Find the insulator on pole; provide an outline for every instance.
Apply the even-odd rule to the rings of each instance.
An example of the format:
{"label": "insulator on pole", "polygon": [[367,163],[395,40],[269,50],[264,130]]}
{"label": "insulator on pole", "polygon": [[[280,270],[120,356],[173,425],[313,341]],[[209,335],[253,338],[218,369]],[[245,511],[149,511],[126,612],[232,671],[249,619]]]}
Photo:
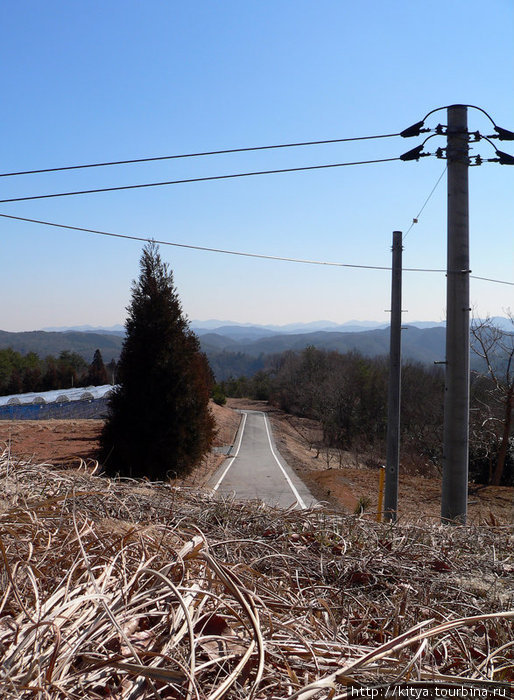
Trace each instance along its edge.
{"label": "insulator on pole", "polygon": [[400,158],[402,161],[417,160],[421,157],[423,148],[423,144],[422,144],[401,155]]}
{"label": "insulator on pole", "polygon": [[423,125],[424,125],[424,121],[420,121],[400,132],[400,136],[407,138],[409,137],[418,136],[421,134]]}
{"label": "insulator on pole", "polygon": [[495,126],[494,128],[497,133],[500,140],[514,140],[514,132],[508,130],[501,127]]}
{"label": "insulator on pole", "polygon": [[511,155],[507,153],[497,150],[496,151],[496,155],[498,156],[500,165],[501,164],[512,165],[514,165],[514,156]]}

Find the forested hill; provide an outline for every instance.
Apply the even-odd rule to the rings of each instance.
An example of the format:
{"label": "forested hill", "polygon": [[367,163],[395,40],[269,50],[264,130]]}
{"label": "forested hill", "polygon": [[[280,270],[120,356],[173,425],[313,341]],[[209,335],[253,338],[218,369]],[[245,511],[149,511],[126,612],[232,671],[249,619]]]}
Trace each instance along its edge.
{"label": "forested hill", "polygon": [[120,335],[73,331],[61,332],[32,331],[24,332],[14,332],[0,331],[0,349],[10,348],[23,355],[33,351],[42,359],[49,355],[58,356],[63,350],[77,353],[83,357],[88,364],[92,361],[95,350],[99,349],[105,362],[119,358],[123,339]]}
{"label": "forested hill", "polygon": [[[200,336],[201,349],[206,353],[218,382],[231,376],[252,375],[267,365],[269,357],[290,350],[298,352],[309,346],[342,353],[356,351],[368,357],[388,355],[389,349],[389,328],[356,332],[343,332],[323,331],[295,334],[291,333],[285,334],[278,333],[258,338],[235,339],[219,333],[206,333]],[[57,356],[63,351],[75,352],[83,356],[87,363],[91,362],[95,350],[99,348],[105,362],[119,358],[123,339],[121,334],[71,331],[63,332],[36,331],[16,333],[0,331],[0,349],[10,348],[22,354],[34,351],[41,358],[51,355]],[[443,360],[445,355],[445,327],[419,328],[410,325],[402,333],[402,354],[404,359],[428,364]]]}
{"label": "forested hill", "polygon": [[[309,345],[322,349],[344,353],[354,350],[368,356],[383,355],[389,353],[389,328],[355,332],[340,332],[324,331],[296,334],[277,334],[267,337],[237,341],[232,338],[214,333],[202,335],[200,340],[205,351],[209,353],[222,350],[238,353],[243,353],[254,357],[264,354],[276,354],[287,350],[300,351]],[[402,346],[405,357],[423,362],[429,362],[442,359],[441,355],[444,351],[445,337],[445,327],[422,329],[415,327],[406,327],[402,333]]]}
{"label": "forested hill", "polygon": [[[296,334],[277,334],[267,337],[238,341],[232,338],[215,333],[207,333],[200,337],[202,348],[209,358],[213,370],[218,380],[223,380],[231,376],[250,375],[265,367],[270,355],[276,355],[289,350],[299,352],[310,345],[320,349],[345,353],[355,350],[368,357],[388,355],[389,351],[389,328],[356,332],[339,332],[325,331]],[[408,327],[402,332],[402,353],[404,359],[430,364],[436,361],[444,360],[445,348],[445,327],[424,328]]]}

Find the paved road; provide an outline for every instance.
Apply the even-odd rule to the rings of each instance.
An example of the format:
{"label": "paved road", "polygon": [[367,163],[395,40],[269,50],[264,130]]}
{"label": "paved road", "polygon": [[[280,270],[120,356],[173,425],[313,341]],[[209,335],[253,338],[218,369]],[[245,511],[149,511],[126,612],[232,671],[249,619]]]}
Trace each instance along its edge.
{"label": "paved road", "polygon": [[294,505],[300,508],[307,508],[317,502],[303,483],[281,457],[275,445],[267,416],[262,412],[242,411],[242,420],[231,455],[220,467],[209,482],[215,492],[225,496],[232,494],[238,499],[260,499],[268,504],[285,508]]}

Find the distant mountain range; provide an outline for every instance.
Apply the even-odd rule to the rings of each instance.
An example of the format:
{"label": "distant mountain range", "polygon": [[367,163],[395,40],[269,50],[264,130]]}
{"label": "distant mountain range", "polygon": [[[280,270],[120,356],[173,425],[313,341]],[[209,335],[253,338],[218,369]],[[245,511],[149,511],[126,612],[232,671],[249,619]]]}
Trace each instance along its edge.
{"label": "distant mountain range", "polygon": [[109,327],[97,326],[92,326],[86,324],[86,325],[67,327],[46,327],[40,330],[46,332],[69,332],[73,331],[106,334],[104,333],[124,335],[125,329],[123,325],[117,324]]}
{"label": "distant mountain range", "polygon": [[[326,320],[315,321],[306,323],[292,323],[283,325],[242,323],[225,320],[210,319],[205,321],[195,320],[190,321],[190,328],[199,336],[211,333],[228,336],[236,339],[268,337],[274,335],[308,333],[321,331],[334,332],[362,332],[368,330],[383,329],[388,328],[389,324],[372,321],[351,320],[341,324]],[[92,333],[124,335],[125,330],[123,325],[118,324],[108,327],[87,325],[60,327],[46,327],[40,330],[47,332],[65,332],[76,331]],[[408,321],[404,319],[406,325],[421,329],[439,327],[445,327],[446,321]],[[500,328],[512,331],[512,326],[510,319],[502,317],[493,317],[492,321]]]}
{"label": "distant mountain range", "polygon": [[[212,320],[202,322],[193,320],[190,325],[197,335],[201,336],[207,333],[214,333],[236,338],[251,338],[264,337],[272,335],[307,333],[324,331],[329,332],[359,332],[381,328],[387,328],[388,324],[371,321],[361,321],[353,320],[340,324],[324,320],[305,323],[294,323],[283,325],[263,325]],[[444,326],[445,322],[416,322],[409,324],[420,328]]]}
{"label": "distant mountain range", "polygon": [[[360,332],[380,328],[385,328],[389,325],[372,321],[363,321],[353,320],[340,324],[324,320],[305,323],[294,323],[282,325],[264,325],[217,320],[202,321],[194,320],[190,322],[191,329],[199,336],[209,333],[214,333],[235,338],[255,338],[273,335],[305,333],[321,331],[336,332]],[[105,327],[86,325],[67,327],[46,327],[40,330],[47,332],[65,332],[74,331],[100,333],[124,334],[124,325],[117,324],[109,327]],[[444,326],[446,322],[428,322],[420,321],[409,324],[421,328]]]}
{"label": "distant mountain range", "polygon": [[[251,375],[267,366],[270,356],[290,350],[298,352],[309,346],[342,353],[356,351],[368,356],[388,355],[389,349],[389,327],[378,323],[353,321],[341,324],[325,321],[302,324],[290,324],[283,326],[242,324],[213,320],[204,322],[192,321],[190,326],[199,337],[202,350],[206,353],[218,381],[234,376]],[[0,349],[9,347],[23,354],[34,352],[43,358],[47,355],[59,355],[64,349],[81,354],[90,363],[96,348],[100,349],[105,362],[118,358],[122,347],[124,332],[123,325],[106,328],[83,326],[16,333],[0,331]],[[402,359],[428,364],[443,360],[445,355],[445,322],[418,322],[406,326],[402,336]],[[509,319],[495,318],[495,322],[499,327],[512,328]],[[478,367],[478,357],[472,359],[472,366]]]}

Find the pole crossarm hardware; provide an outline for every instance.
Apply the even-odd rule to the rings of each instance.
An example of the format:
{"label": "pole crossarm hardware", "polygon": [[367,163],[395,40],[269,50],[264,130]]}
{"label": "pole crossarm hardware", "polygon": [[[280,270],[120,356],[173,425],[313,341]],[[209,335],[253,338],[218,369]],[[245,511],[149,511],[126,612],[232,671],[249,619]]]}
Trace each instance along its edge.
{"label": "pole crossarm hardware", "polygon": [[[480,154],[472,156],[475,162],[471,162],[467,154],[469,165],[479,166],[486,162],[498,162],[502,165],[514,165],[514,156],[498,150],[490,140],[495,139],[502,141],[514,141],[514,132],[497,125],[487,112],[481,108],[473,105],[461,105],[465,108],[470,107],[483,113],[492,123],[496,133],[488,136],[482,135],[479,131],[471,132],[465,131],[469,143],[475,143],[486,140],[495,148],[496,158],[483,158]],[[400,156],[400,160],[406,161],[417,160],[422,157],[431,156],[448,160],[448,156],[444,155],[447,149],[439,147],[434,153],[424,153],[423,148],[426,142],[435,136],[448,136],[448,126],[439,124],[433,129],[424,127],[426,119],[436,112],[445,109],[449,110],[452,106],[437,108],[428,113],[423,119],[400,132],[400,136],[406,138],[418,136],[424,133],[435,131],[422,144],[408,151]]]}
{"label": "pole crossarm hardware", "polygon": [[[485,162],[496,162],[502,165],[514,165],[514,156],[497,149],[492,140],[514,141],[514,131],[499,127],[489,114],[479,106],[458,104],[434,109],[421,120],[399,133],[404,138],[419,136],[423,133],[434,131],[421,144],[400,156],[401,161],[417,161],[422,157],[431,155],[447,161],[448,186],[447,296],[446,360],[434,362],[445,366],[444,426],[443,437],[443,471],[441,505],[441,523],[446,524],[465,524],[467,516],[469,445],[469,396],[470,374],[469,368],[470,320],[469,284],[471,273],[469,262],[469,166],[480,166]],[[483,113],[493,125],[495,133],[484,137],[479,131],[468,131],[468,108],[475,109]],[[385,515],[393,519],[396,513],[392,480],[397,477],[394,464],[390,468],[389,457],[390,444],[388,436],[388,457],[386,477],[389,481],[389,500],[386,480]],[[470,156],[470,144],[486,140],[495,150],[496,158],[484,158],[480,155]],[[447,110],[447,125],[438,124],[433,130],[425,127],[425,121],[433,114],[441,110]],[[426,141],[437,136],[446,136],[446,148],[440,147],[432,154],[423,152]],[[396,430],[396,419],[389,412],[388,433]],[[390,397],[396,379],[390,378]],[[393,365],[393,351],[391,345],[391,373]],[[391,322],[391,337],[393,337],[393,326]]]}

